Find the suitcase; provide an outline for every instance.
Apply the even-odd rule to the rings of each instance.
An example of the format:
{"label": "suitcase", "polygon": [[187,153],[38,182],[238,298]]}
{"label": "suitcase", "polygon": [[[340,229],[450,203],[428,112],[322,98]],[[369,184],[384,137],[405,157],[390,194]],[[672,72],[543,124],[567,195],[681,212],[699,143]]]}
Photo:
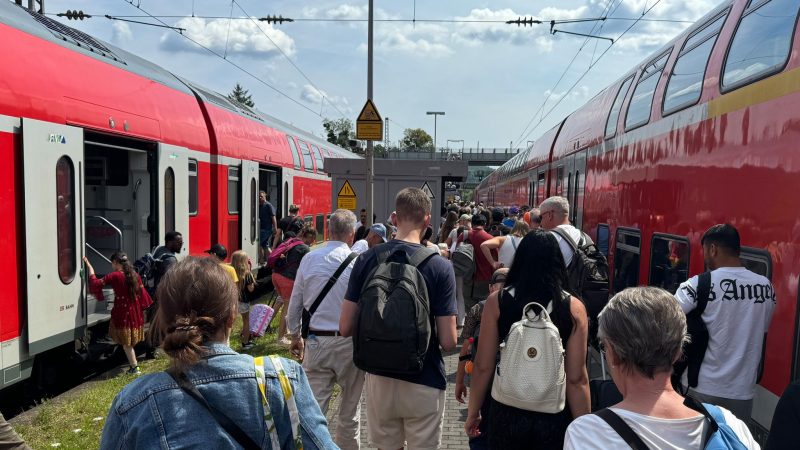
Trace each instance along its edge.
{"label": "suitcase", "polygon": [[263,336],[274,315],[274,310],[271,306],[263,304],[253,304],[250,309],[249,320],[249,324],[252,335],[259,336]]}

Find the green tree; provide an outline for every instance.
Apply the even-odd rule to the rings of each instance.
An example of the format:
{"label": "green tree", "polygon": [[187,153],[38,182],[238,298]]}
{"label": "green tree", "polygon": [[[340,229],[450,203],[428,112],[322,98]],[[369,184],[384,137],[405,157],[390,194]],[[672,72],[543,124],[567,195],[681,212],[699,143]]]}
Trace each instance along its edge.
{"label": "green tree", "polygon": [[237,82],[232,92],[228,96],[229,99],[235,101],[251,108],[255,106],[251,95],[247,89],[245,89]]}
{"label": "green tree", "polygon": [[401,146],[407,151],[433,151],[433,138],[421,128],[409,129],[404,129],[404,135],[401,141]]}
{"label": "green tree", "polygon": [[348,141],[355,138],[354,130],[352,121],[346,118],[335,119],[337,120],[325,119],[323,121],[323,126],[327,134],[327,140],[332,143],[345,148],[348,148]]}

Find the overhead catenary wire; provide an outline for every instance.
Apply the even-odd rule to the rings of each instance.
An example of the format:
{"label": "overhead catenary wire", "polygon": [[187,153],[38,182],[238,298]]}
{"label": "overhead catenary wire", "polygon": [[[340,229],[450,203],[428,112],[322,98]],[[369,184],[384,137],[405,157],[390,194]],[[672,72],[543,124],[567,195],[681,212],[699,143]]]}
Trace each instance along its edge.
{"label": "overhead catenary wire", "polygon": [[[600,55],[583,73],[573,84],[556,102],[531,130],[527,133],[523,139],[527,139],[536,129],[555,109],[561,102],[565,98],[569,95],[572,91],[592,69],[614,45],[638,23],[638,21],[633,23],[610,45]],[[661,2],[661,0],[656,0],[654,4],[644,11],[643,16],[647,14]]]}
{"label": "overhead catenary wire", "polygon": [[[271,84],[265,81],[240,65],[230,60],[225,58],[220,54],[179,31],[173,29],[176,33],[199,47],[212,54],[241,71],[255,80],[308,111],[316,116],[323,117],[315,111]],[[149,17],[170,28],[172,28],[158,17],[151,15],[144,9],[140,5],[134,4],[132,0],[121,0],[124,2],[141,11]]]}

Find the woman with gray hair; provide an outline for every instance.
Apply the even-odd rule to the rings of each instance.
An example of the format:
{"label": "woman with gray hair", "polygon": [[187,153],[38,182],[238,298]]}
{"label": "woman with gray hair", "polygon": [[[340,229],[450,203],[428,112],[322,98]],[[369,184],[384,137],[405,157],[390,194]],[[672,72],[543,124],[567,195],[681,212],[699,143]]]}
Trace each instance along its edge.
{"label": "woman with gray hair", "polygon": [[673,364],[681,355],[683,346],[688,340],[686,318],[673,296],[663,289],[652,287],[628,288],[614,296],[600,314],[598,337],[609,364],[611,376],[623,397],[623,401],[611,407],[579,418],[568,426],[564,450],[625,448],[676,449],[703,449],[718,425],[721,433],[738,440],[748,449],[759,449],[746,425],[727,410],[686,399],[673,389],[670,378]]}

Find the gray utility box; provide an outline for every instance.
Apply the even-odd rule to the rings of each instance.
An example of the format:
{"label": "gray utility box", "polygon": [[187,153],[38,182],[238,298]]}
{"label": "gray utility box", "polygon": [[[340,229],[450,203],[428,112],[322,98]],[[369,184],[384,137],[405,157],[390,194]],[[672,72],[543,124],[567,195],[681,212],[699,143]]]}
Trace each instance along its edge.
{"label": "gray utility box", "polygon": [[[469,164],[465,161],[418,160],[383,159],[375,158],[374,163],[374,180],[373,187],[374,209],[378,222],[385,222],[394,210],[395,198],[399,191],[410,186],[424,189],[430,194],[432,203],[432,214],[431,223],[436,233],[441,222],[445,191],[445,182],[463,182],[467,176]],[[325,170],[332,179],[332,210],[342,207],[353,210],[358,217],[360,209],[366,209],[366,160],[344,159],[333,159],[325,158]],[[351,189],[344,186],[347,182]]]}

